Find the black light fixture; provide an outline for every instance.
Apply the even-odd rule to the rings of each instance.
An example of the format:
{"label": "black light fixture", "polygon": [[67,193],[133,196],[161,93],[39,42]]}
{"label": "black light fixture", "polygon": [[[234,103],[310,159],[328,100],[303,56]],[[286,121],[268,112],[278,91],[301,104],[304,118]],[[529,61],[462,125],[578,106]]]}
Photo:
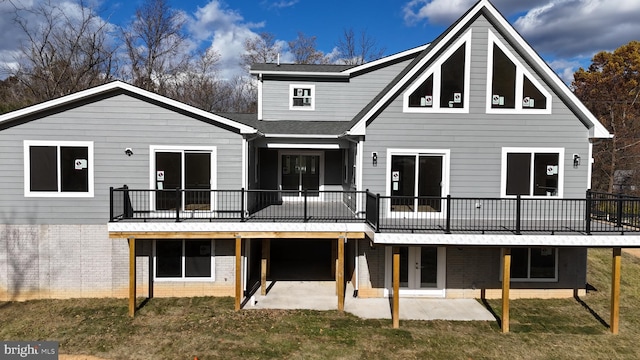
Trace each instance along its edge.
{"label": "black light fixture", "polygon": [[133,154],[133,152],[131,148],[126,148],[125,150],[125,154],[128,156],[132,156]]}
{"label": "black light fixture", "polygon": [[580,156],[577,154],[573,154],[573,164],[574,168],[577,168],[580,164]]}
{"label": "black light fixture", "polygon": [[378,156],[377,152],[372,152],[372,163],[375,168],[377,165]]}

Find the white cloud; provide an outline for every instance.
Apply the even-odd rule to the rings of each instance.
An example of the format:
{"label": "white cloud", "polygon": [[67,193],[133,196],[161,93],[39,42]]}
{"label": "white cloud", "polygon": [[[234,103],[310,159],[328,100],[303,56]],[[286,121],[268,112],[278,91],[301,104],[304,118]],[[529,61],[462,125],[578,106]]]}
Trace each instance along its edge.
{"label": "white cloud", "polygon": [[578,68],[582,66],[581,62],[578,60],[571,60],[560,59],[549,62],[549,66],[555,71],[566,84],[571,84],[574,78],[573,76],[575,72]]}
{"label": "white cloud", "polygon": [[[411,0],[404,6],[403,10],[405,22],[409,24],[414,24],[422,21],[426,21],[431,24],[440,25],[449,25],[456,20],[475,4],[478,0]],[[512,0],[495,0],[491,2],[504,14],[509,15],[524,11],[538,4],[544,4],[550,0],[530,0],[526,1]]]}
{"label": "white cloud", "polygon": [[203,41],[211,41],[209,47],[217,52],[220,56],[218,64],[218,68],[220,72],[220,77],[230,79],[244,73],[240,63],[240,55],[244,53],[244,44],[245,40],[258,35],[252,30],[263,27],[263,23],[254,24],[244,22],[244,18],[237,11],[227,8],[218,0],[213,0],[203,7],[199,7],[195,14],[189,26],[190,31],[194,38]]}
{"label": "white cloud", "polygon": [[553,0],[544,5],[532,9],[525,15],[518,18],[514,24],[520,33],[540,52],[562,57],[590,57],[598,51],[606,50],[610,51],[637,38],[640,33],[640,1],[634,0]]}

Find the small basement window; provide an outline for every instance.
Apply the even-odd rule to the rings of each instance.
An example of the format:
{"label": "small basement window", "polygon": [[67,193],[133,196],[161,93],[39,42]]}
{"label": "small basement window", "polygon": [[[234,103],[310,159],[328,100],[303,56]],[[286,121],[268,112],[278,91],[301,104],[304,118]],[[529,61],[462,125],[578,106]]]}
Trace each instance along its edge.
{"label": "small basement window", "polygon": [[93,197],[94,188],[93,171],[93,142],[86,142],[64,141],[60,142],[44,141],[24,141],[24,188],[26,197]]}
{"label": "small basement window", "polygon": [[544,247],[540,248],[511,248],[511,281],[557,281],[557,259],[558,249],[549,247]]}
{"label": "small basement window", "polygon": [[214,278],[214,261],[213,240],[156,240],[154,243],[154,262],[155,278],[163,280],[208,280],[212,281]]}

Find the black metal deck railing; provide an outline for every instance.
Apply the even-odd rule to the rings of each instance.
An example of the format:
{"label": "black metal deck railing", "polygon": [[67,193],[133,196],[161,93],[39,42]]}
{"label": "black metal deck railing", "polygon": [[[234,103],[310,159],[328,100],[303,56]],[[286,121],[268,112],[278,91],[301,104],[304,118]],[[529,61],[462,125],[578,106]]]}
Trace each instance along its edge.
{"label": "black metal deck railing", "polygon": [[495,233],[510,233],[518,235],[528,233],[560,234],[573,233],[621,233],[640,232],[640,198],[619,194],[588,192],[582,199],[534,198],[489,198],[380,196],[367,191],[289,191],[267,190],[188,190],[182,189],[164,190],[130,189],[126,187],[110,189],[110,221],[219,221],[308,222],[366,222],[377,232]]}

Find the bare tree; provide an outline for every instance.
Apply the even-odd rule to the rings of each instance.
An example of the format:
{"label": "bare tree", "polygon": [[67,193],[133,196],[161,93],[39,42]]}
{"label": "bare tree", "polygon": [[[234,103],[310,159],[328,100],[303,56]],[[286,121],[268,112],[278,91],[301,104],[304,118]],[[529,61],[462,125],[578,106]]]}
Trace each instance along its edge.
{"label": "bare tree", "polygon": [[183,30],[186,20],[185,16],[180,12],[170,8],[166,0],[146,0],[136,11],[135,17],[127,28],[122,31],[122,37],[128,56],[130,70],[129,77],[133,84],[147,90],[164,94],[168,91],[166,87],[170,78],[178,76],[186,71],[189,62],[188,45]]}
{"label": "bare tree", "polygon": [[244,67],[249,68],[254,64],[259,63],[271,63],[276,62],[278,55],[281,50],[280,46],[276,43],[275,35],[267,32],[262,32],[257,36],[246,39],[244,43],[244,47],[245,53],[241,57],[241,63]]}
{"label": "bare tree", "polygon": [[289,50],[293,54],[295,64],[325,64],[329,62],[329,60],[322,51],[316,49],[316,36],[306,37],[303,32],[298,32],[297,38],[288,42]]}
{"label": "bare tree", "polygon": [[74,4],[71,11],[49,1],[36,5],[33,9],[15,8],[14,18],[26,39],[21,45],[17,68],[8,70],[10,74],[15,77],[30,95],[28,102],[48,100],[110,81],[116,69],[115,60],[116,45],[110,42],[111,34],[111,27],[97,15],[96,11],[81,0]]}
{"label": "bare tree", "polygon": [[377,47],[377,41],[368,35],[366,31],[361,31],[360,34],[355,34],[353,28],[343,29],[343,37],[339,39],[336,45],[339,55],[339,62],[348,65],[359,65],[381,58],[384,54],[385,49]]}

